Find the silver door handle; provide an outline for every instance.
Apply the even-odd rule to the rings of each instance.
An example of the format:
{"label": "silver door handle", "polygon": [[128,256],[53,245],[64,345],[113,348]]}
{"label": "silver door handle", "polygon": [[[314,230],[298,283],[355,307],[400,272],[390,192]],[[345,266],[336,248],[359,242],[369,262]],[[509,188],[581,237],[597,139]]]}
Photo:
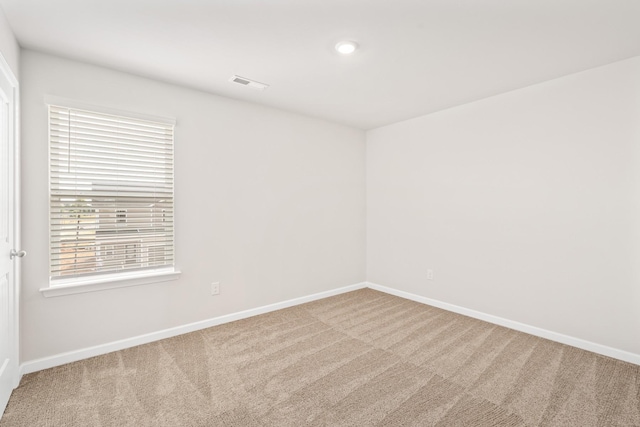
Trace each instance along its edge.
{"label": "silver door handle", "polygon": [[16,257],[22,258],[23,257],[27,254],[26,251],[23,250],[17,251],[14,249],[10,251],[10,259],[12,259]]}

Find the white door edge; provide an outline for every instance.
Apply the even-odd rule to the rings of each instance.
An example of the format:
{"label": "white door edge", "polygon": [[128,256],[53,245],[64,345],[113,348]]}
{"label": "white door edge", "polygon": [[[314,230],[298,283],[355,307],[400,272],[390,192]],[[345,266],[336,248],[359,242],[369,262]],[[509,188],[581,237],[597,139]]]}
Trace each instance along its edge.
{"label": "white door edge", "polygon": [[[20,248],[20,196],[19,192],[20,184],[20,136],[19,82],[2,54],[0,52],[0,77],[8,83],[12,91],[12,103],[9,114],[9,141],[10,187],[12,204],[11,208],[12,220],[8,225],[9,239],[14,248]],[[10,303],[10,322],[11,328],[9,339],[11,350],[9,362],[4,362],[3,371],[7,370],[14,388],[18,386],[21,378],[19,367],[19,316],[21,280],[20,273],[20,260],[14,260],[12,272],[13,279],[11,289],[9,293]],[[4,411],[6,402],[0,402],[0,418]]]}

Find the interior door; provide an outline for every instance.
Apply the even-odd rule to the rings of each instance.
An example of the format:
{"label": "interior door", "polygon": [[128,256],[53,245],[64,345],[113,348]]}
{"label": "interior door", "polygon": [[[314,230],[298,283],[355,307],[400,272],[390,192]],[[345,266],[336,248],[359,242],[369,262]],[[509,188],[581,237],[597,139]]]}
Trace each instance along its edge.
{"label": "interior door", "polygon": [[18,154],[17,147],[17,82],[3,58],[0,55],[0,416],[4,411],[10,395],[18,380],[18,329],[19,267],[18,263],[24,252],[14,250],[18,241],[17,227],[18,215],[16,199]]}

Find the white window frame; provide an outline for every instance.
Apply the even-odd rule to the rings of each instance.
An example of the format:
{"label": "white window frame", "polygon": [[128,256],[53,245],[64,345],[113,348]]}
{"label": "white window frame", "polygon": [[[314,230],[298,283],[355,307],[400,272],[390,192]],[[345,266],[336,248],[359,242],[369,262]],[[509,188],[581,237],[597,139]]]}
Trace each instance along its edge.
{"label": "white window frame", "polygon": [[[45,297],[51,297],[104,290],[171,281],[178,279],[180,272],[175,266],[144,270],[102,273],[90,276],[59,279],[53,281],[49,280],[49,286],[39,289]],[[49,96],[45,96],[45,103],[48,111],[51,105],[93,112],[162,123],[175,126],[175,119],[136,113],[98,106],[64,98]],[[51,174],[49,174],[48,191],[50,198],[51,192],[51,184],[50,180]],[[48,161],[51,165],[51,157],[49,152]],[[49,120],[47,120],[47,128],[50,128]],[[174,239],[174,255],[175,253],[175,237]],[[49,150],[51,145],[48,140]]]}

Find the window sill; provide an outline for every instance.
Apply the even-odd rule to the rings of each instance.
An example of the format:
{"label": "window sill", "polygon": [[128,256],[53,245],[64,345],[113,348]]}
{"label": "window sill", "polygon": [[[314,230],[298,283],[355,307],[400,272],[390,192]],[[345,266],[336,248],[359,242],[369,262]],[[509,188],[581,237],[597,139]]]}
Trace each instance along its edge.
{"label": "window sill", "polygon": [[181,272],[173,269],[165,269],[139,273],[134,273],[114,274],[97,278],[71,279],[61,281],[48,287],[42,288],[40,290],[44,297],[52,297],[105,290],[126,287],[157,283],[175,280],[180,276]]}

